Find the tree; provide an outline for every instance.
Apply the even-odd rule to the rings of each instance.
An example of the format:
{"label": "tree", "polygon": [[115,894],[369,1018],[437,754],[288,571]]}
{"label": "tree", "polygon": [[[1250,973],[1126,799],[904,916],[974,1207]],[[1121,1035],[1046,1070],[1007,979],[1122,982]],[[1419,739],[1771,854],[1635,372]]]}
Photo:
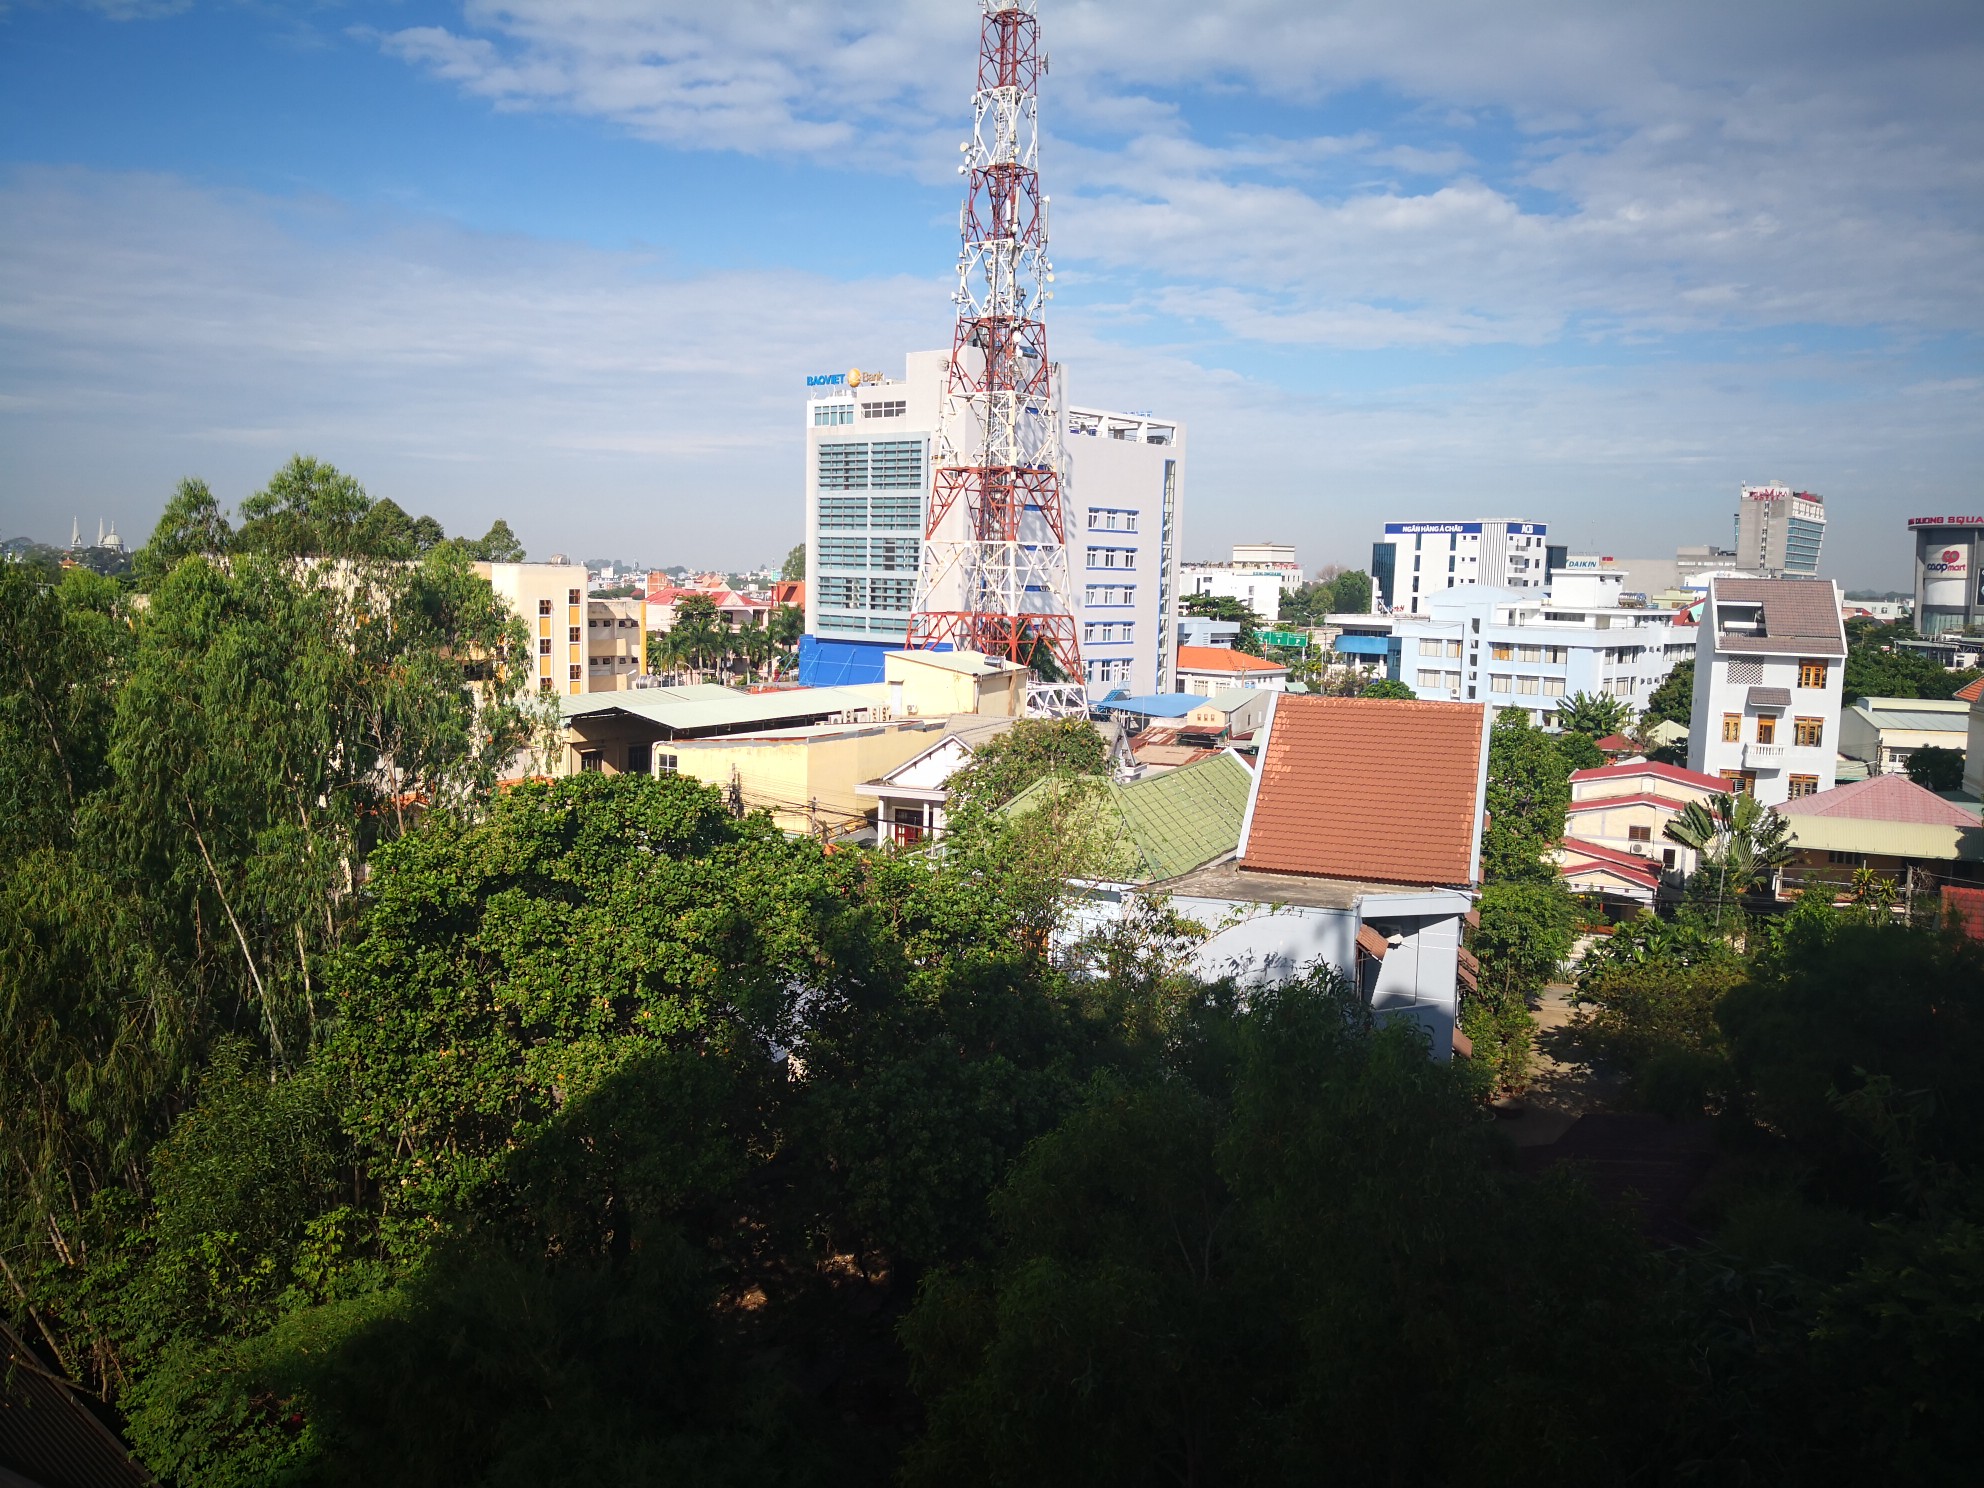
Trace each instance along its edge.
{"label": "tree", "polygon": [[1577,906],[1560,877],[1549,881],[1492,883],[1483,888],[1478,905],[1478,921],[1468,945],[1480,965],[1476,991],[1463,996],[1460,1025],[1475,1045],[1475,1058],[1495,1069],[1499,1086],[1508,1091],[1523,1087],[1534,1029],[1528,1003],[1538,995],[1567,957],[1577,932]]}
{"label": "tree", "polygon": [[1698,856],[1696,875],[1704,898],[1710,903],[1713,922],[1720,927],[1729,895],[1742,895],[1773,880],[1776,872],[1795,856],[1790,819],[1764,806],[1751,794],[1723,792],[1689,804],[1664,826],[1664,836],[1694,850]]}
{"label": "tree", "polygon": [[1974,671],[1948,671],[1931,659],[1896,644],[1916,637],[1913,627],[1904,621],[1889,624],[1858,618],[1847,622],[1848,650],[1844,669],[1843,694],[1848,702],[1868,696],[1883,696],[1946,699],[1979,674]]}
{"label": "tree", "polygon": [[1962,789],[1966,755],[1964,750],[1924,746],[1913,751],[1906,762],[1906,771],[1910,780],[1933,791],[1954,792]]}
{"label": "tree", "polygon": [[978,745],[968,763],[948,782],[953,816],[990,812],[1006,804],[1038,780],[1051,777],[1099,777],[1108,771],[1107,745],[1094,725],[1082,718],[1056,719],[1020,718],[1011,729]]}
{"label": "tree", "polygon": [[1623,700],[1608,694],[1589,694],[1581,692],[1569,695],[1559,702],[1556,712],[1557,723],[1564,732],[1580,734],[1596,740],[1619,732],[1631,722],[1632,710]]}
{"label": "tree", "polygon": [[1487,882],[1550,882],[1557,877],[1555,865],[1545,858],[1562,840],[1570,794],[1569,769],[1554,741],[1533,724],[1526,709],[1500,710],[1491,729],[1486,801],[1489,819],[1482,846],[1482,873]]}
{"label": "tree", "polygon": [[781,566],[780,579],[788,582],[805,580],[806,576],[806,546],[802,543],[796,545],[788,552]]}
{"label": "tree", "polygon": [[1262,654],[1262,647],[1256,632],[1262,621],[1244,602],[1233,597],[1208,594],[1193,594],[1183,597],[1180,607],[1185,614],[1238,623],[1240,628],[1232,649],[1248,654],[1258,656]]}
{"label": "tree", "polygon": [[500,518],[495,520],[483,537],[465,544],[469,557],[479,561],[494,562],[526,562],[526,551],[506,521]]}
{"label": "tree", "polygon": [[194,554],[217,557],[230,552],[234,543],[234,532],[206,482],[192,478],[182,479],[160,518],[147,545],[137,553],[135,562],[141,588],[149,589],[157,584],[181,560]]}
{"label": "tree", "polygon": [[1650,695],[1641,716],[1641,726],[1649,727],[1662,722],[1676,723],[1685,729],[1691,726],[1695,665],[1693,657],[1678,662]]}
{"label": "tree", "polygon": [[1402,682],[1386,678],[1377,678],[1362,686],[1357,695],[1372,698],[1406,700],[1416,700],[1417,695],[1415,691]]}
{"label": "tree", "polygon": [[798,647],[804,631],[804,611],[797,606],[781,605],[774,608],[767,617],[765,625],[766,634],[774,649],[772,674],[774,679],[789,667],[796,667]]}

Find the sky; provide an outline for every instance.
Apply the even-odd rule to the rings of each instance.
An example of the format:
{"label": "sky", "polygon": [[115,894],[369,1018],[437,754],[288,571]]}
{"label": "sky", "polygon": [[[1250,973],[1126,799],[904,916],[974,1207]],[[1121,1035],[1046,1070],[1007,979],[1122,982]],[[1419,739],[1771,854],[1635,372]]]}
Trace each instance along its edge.
{"label": "sky", "polygon": [[[1556,0],[1038,0],[1051,67],[1040,104],[1057,282],[1049,338],[1080,402],[1155,412],[1187,426],[1185,552],[1211,558],[1235,541],[1293,541],[1303,562],[1364,564],[1383,520],[1505,516],[1546,522],[1573,550],[1641,557],[1728,538],[1739,486],[1780,479],[1827,501],[1826,571],[1856,588],[1910,584],[1909,515],[1984,513],[1984,14],[1973,0],[1668,0],[1660,6]],[[836,6],[812,0],[405,0],[0,0],[0,535],[66,539],[72,516],[140,540],[184,475],[237,502],[294,452],[315,454],[453,533],[508,519],[531,551],[734,568],[777,560],[802,534],[804,378],[854,365],[900,372],[904,352],[947,344],[979,0]]]}

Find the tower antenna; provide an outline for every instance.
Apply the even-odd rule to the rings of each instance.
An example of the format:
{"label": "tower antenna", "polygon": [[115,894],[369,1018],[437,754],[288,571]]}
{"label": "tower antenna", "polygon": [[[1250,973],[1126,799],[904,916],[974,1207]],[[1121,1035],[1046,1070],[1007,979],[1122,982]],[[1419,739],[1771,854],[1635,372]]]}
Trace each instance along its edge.
{"label": "tower antenna", "polygon": [[1028,711],[1049,714],[1084,713],[1086,693],[1067,549],[1061,370],[1049,360],[1043,316],[1054,276],[1047,252],[1047,205],[1038,178],[1038,79],[1045,71],[1035,0],[982,0],[981,40],[972,137],[961,148],[960,174],[965,176],[953,346],[946,369],[917,587],[907,643],[912,650],[945,644],[1029,666]]}

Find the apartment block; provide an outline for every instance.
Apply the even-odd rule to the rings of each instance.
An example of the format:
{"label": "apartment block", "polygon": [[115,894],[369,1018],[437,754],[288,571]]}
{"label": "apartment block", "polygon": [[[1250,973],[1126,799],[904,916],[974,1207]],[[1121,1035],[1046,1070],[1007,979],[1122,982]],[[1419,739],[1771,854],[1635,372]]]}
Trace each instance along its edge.
{"label": "apartment block", "polygon": [[1532,595],[1516,590],[1468,587],[1430,595],[1427,614],[1394,616],[1398,677],[1422,699],[1489,703],[1498,708],[1523,707],[1540,726],[1552,727],[1562,698],[1579,693],[1613,695],[1637,712],[1677,663],[1695,653],[1696,641],[1674,611],[1622,606],[1619,576],[1610,574],[1558,574],[1547,592]]}
{"label": "apartment block", "polygon": [[1464,521],[1411,521],[1386,523],[1383,537],[1374,544],[1371,571],[1378,601],[1391,612],[1415,615],[1427,613],[1433,596],[1453,588],[1475,586],[1521,590],[1546,588],[1553,567],[1547,524],[1500,519]]}
{"label": "apartment block", "polygon": [[1742,487],[1735,519],[1735,562],[1732,566],[1770,576],[1812,576],[1818,572],[1826,519],[1822,498],[1816,494],[1796,491],[1781,484]]}
{"label": "apartment block", "polygon": [[566,563],[507,563],[477,562],[474,567],[524,621],[531,634],[535,667],[534,688],[541,692],[574,695],[602,689],[593,685],[589,634],[590,603],[587,596],[587,572],[584,566]]}
{"label": "apartment block", "polygon": [[1831,789],[1835,783],[1846,650],[1838,586],[1830,580],[1717,578],[1713,578],[1700,612],[1688,768],[1723,779],[1730,787],[1773,805]]}

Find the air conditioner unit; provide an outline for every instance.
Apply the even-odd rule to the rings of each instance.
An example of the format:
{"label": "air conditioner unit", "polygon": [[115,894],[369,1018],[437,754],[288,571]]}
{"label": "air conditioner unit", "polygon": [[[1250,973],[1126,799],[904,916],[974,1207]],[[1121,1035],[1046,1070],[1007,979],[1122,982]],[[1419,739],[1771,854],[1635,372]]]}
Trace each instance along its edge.
{"label": "air conditioner unit", "polygon": [[1646,856],[1648,851],[1647,846],[1642,843],[1634,842],[1629,845],[1629,851],[1635,855]]}

